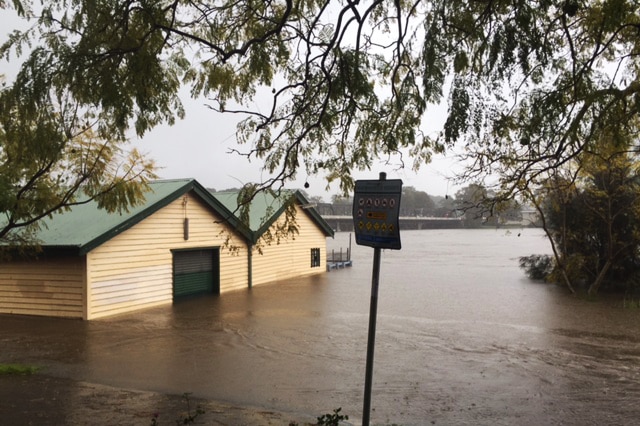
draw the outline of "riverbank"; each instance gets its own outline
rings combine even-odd
[[[239,407],[216,401],[202,399],[189,395],[188,405],[184,395],[173,395],[119,388],[36,373],[32,375],[10,375],[0,376],[0,424],[50,426],[59,425],[84,425],[101,426],[124,425],[175,425],[178,419],[180,424],[190,415],[194,416],[199,407],[205,412],[199,415],[193,424],[212,425],[253,425],[257,426],[278,425],[308,425],[316,423],[316,417],[301,414],[278,412],[255,407]]]

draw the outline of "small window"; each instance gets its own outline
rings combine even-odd
[[[321,264],[320,257],[320,248],[312,248],[311,251],[311,267],[321,267],[320,262]]]

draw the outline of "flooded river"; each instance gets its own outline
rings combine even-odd
[[[402,232],[402,250],[382,252],[371,420],[375,424],[442,425],[631,425],[640,422],[640,309],[623,309],[618,301],[589,302],[571,296],[562,288],[529,281],[517,265],[518,256],[551,251],[539,229],[511,230],[427,230]],[[339,407],[356,423],[361,419],[373,250],[353,245],[354,267],[332,271],[319,277],[298,279],[215,297],[200,298],[115,318],[88,322],[0,316],[1,361],[9,356],[14,348],[28,346],[29,357],[22,362],[46,365],[49,374],[123,387],[174,393],[193,392],[194,396],[287,411],[320,415]],[[348,246],[349,234],[339,233],[328,243],[329,249]]]

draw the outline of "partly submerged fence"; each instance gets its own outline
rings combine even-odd
[[[337,251],[334,249],[327,253],[327,271],[330,271],[332,269],[348,267],[352,266],[351,251],[351,235],[349,235],[349,247],[345,249],[341,248]]]

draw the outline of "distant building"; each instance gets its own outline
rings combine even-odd
[[[88,319],[94,319],[170,303],[180,297],[201,294],[216,294],[298,276],[323,273],[326,269],[326,238],[334,232],[298,191],[278,198],[259,193],[251,203],[248,223],[241,222],[237,205],[237,193],[211,193],[193,179],[160,181],[152,183],[144,203],[123,214],[111,213],[98,209],[95,202],[74,206],[70,211],[48,218],[37,237],[43,250],[36,259],[11,261],[0,264],[0,313],[24,314]],[[288,201],[294,204],[298,234],[268,245],[262,244],[265,233],[281,221]]]

